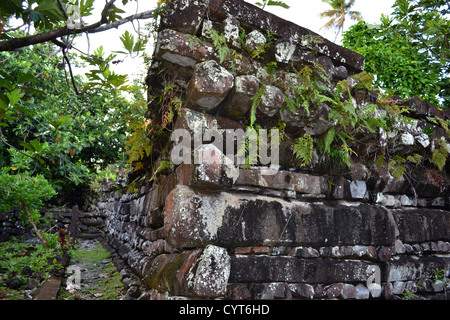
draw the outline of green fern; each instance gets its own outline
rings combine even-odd
[[[258,161],[258,154],[257,150],[250,150],[250,138],[252,141],[252,143],[256,143],[256,147],[260,146],[259,145],[259,135],[257,134],[257,130],[262,129],[258,126],[256,130],[252,127],[248,127],[247,134],[246,138],[244,140],[240,141],[237,147],[237,151],[236,156],[240,158],[244,157],[244,169],[249,169],[252,165],[256,165]],[[249,134],[249,132],[253,132],[255,134]]]
[[[407,157],[407,161],[411,162],[416,165],[420,164],[421,160],[422,162],[423,157],[422,155],[415,153],[414,154]]]
[[[151,178],[150,181],[154,180],[154,179],[158,173],[159,173],[166,169],[169,169],[173,167],[173,164],[171,162],[165,161],[161,161],[161,162],[158,168],[156,169]]]
[[[252,104],[250,110],[250,126],[252,129],[256,121],[256,111],[260,104],[263,96],[265,92],[266,88],[266,86],[261,84],[259,88],[253,97],[251,98]]]
[[[264,0],[262,1],[264,2],[256,2],[255,4],[259,6],[263,9],[267,6],[278,6],[283,8],[288,9],[291,7],[282,1]]]
[[[443,146],[439,146],[441,147],[435,149],[432,154],[431,162],[437,167],[439,171],[442,171],[446,163],[448,155],[447,151]]]
[[[294,154],[301,162],[300,166],[302,167],[309,164],[311,161],[313,148],[314,144],[313,143],[313,139],[310,135],[306,134],[304,136],[297,139],[296,140],[294,146]]]
[[[402,177],[406,170],[405,165],[406,159],[399,155],[396,155],[395,157],[389,160],[388,165],[388,169],[394,177],[394,178],[398,180]]]

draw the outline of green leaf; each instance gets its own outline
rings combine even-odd
[[[66,19],[60,9],[56,0],[41,0],[43,1],[38,1],[39,5],[34,10],[41,13],[42,14],[52,20],[57,21],[62,21]]]
[[[24,95],[24,93],[21,93],[21,89],[17,88],[16,89],[10,92],[7,92],[6,95],[7,96],[9,100],[9,104],[12,106],[14,106]]]
[[[267,3],[267,5],[272,6],[278,6],[282,7],[286,9],[288,9],[291,7],[282,1],[275,1],[269,0]]]
[[[124,47],[129,53],[131,53],[133,52],[134,42],[134,37],[128,30],[120,36],[120,40],[121,40]]]
[[[420,155],[416,153],[407,157],[407,160],[415,164],[416,165],[418,165],[422,160],[423,156]]]
[[[300,166],[302,167],[310,163],[312,157],[312,153],[314,144],[313,143],[313,139],[310,135],[306,134],[304,136],[297,139],[294,145],[294,154],[301,162]]]
[[[334,140],[335,136],[335,129],[333,126],[332,128],[328,130],[324,138],[324,146],[326,154],[331,152],[331,145]]]
[[[81,0],[79,4],[80,12],[83,17],[91,15],[94,8],[94,6],[93,5],[95,0]]]
[[[33,74],[29,73],[25,73],[19,72],[17,76],[17,83],[21,84],[23,83],[30,82],[34,83],[38,82],[38,81]]]
[[[445,165],[447,160],[448,154],[445,148],[441,146],[440,148],[434,150],[432,156],[431,162],[437,167],[439,171],[442,171]]]
[[[109,10],[108,13],[108,22],[114,22],[122,18],[119,14],[121,13],[125,13],[125,11],[119,8],[114,5],[111,5]]]
[[[405,166],[401,164],[396,166],[395,166],[393,170],[392,171],[392,175],[398,180],[402,177],[406,170]]]

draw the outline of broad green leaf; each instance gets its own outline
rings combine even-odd
[[[120,40],[121,40],[124,47],[129,53],[131,53],[133,52],[134,42],[134,36],[127,30],[120,36]]]
[[[93,5],[95,0],[82,0],[79,2],[80,12],[83,17],[91,15],[94,8],[94,6]]]
[[[25,73],[19,72],[17,76],[17,83],[21,84],[23,83],[30,82],[34,83],[38,81],[33,74],[27,73]]]
[[[24,95],[24,93],[21,93],[21,89],[17,88],[16,89],[10,92],[7,92],[6,95],[7,96],[9,100],[9,104],[12,106],[14,106]]]
[[[66,19],[60,9],[56,0],[44,0],[37,3],[39,3],[38,7],[35,8],[35,11],[39,12],[46,16],[50,19],[54,21],[62,21]]]

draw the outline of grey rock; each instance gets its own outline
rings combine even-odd
[[[362,300],[369,299],[370,295],[370,292],[368,288],[362,284],[358,284],[355,288],[356,292],[355,298],[358,300]]]
[[[348,284],[344,284],[341,295],[343,299],[354,299],[356,298],[358,293],[356,288],[354,285]]]
[[[367,193],[367,189],[366,182],[364,181],[359,180],[355,181],[352,181],[350,184],[350,189],[351,195],[353,199],[363,199],[366,197]]]

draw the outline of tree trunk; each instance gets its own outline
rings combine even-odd
[[[34,231],[39,239],[44,245],[47,244],[47,241],[45,240],[34,222],[31,218],[31,214],[27,206],[25,205],[22,206],[24,207],[28,217],[28,221],[32,226]]]

